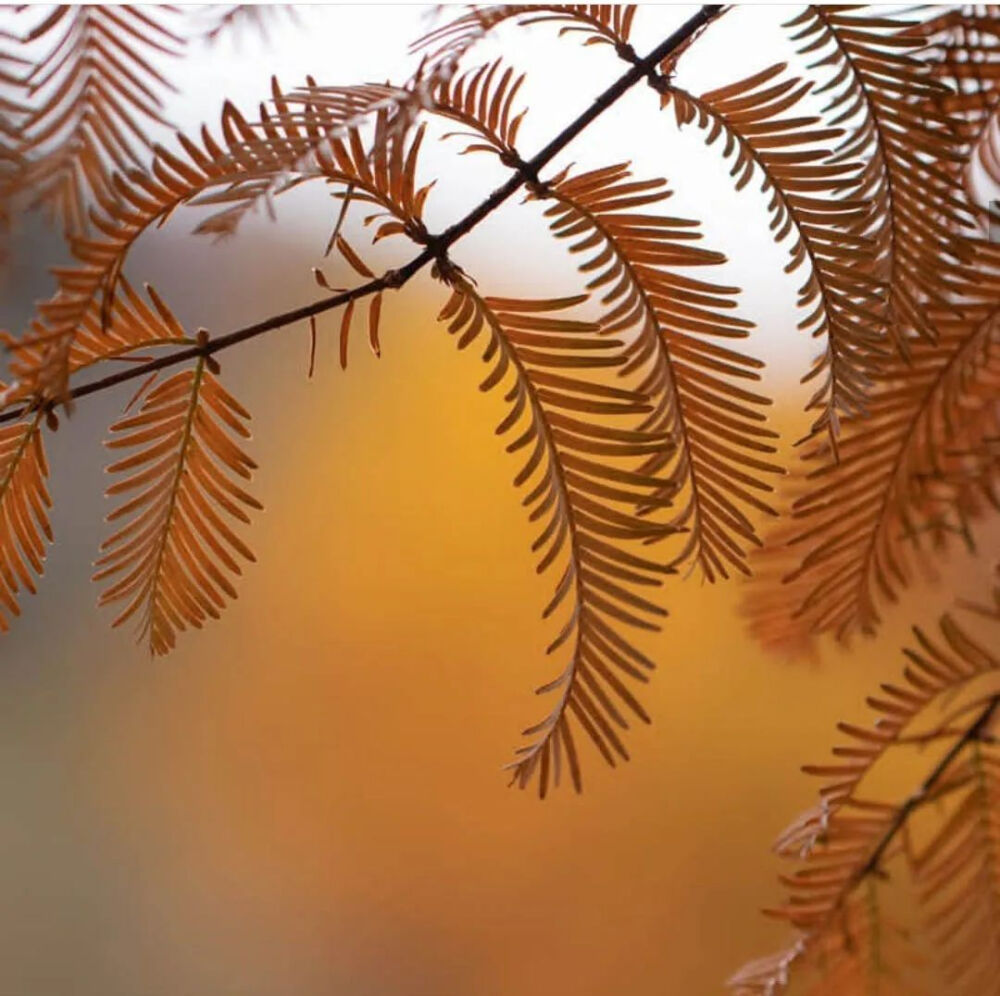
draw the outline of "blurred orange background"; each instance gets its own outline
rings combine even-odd
[[[358,335],[346,374],[336,366],[336,317],[322,324],[318,373],[307,382],[307,329],[289,328],[222,357],[226,383],[254,414],[257,493],[267,507],[250,536],[258,558],[223,621],[184,639],[174,656],[151,662],[125,631],[109,632],[88,580],[104,514],[101,434],[130,394],[88,399],[50,445],[57,539],[42,587],[0,649],[0,772],[6,800],[0,822],[0,992],[5,996],[486,996],[710,994],[746,959],[781,945],[787,935],[755,912],[778,896],[768,849],[773,837],[815,794],[797,765],[826,756],[836,720],[861,717],[864,695],[897,671],[910,623],[930,623],[956,593],[981,598],[990,564],[956,553],[935,585],[922,585],[890,613],[880,639],[843,651],[825,646],[821,664],[792,665],[766,656],[744,636],[738,613],[740,586],[670,578],[662,596],[672,616],[648,646],[660,669],[642,698],[655,720],[627,737],[634,760],[612,772],[588,749],[582,797],[563,789],[546,801],[506,788],[501,764],[548,704],[531,693],[558,665],[542,653],[552,630],[538,618],[554,579],[535,575],[530,529],[510,482],[516,467],[493,434],[502,402],[479,394],[479,359],[459,352],[434,320],[441,291],[420,279],[385,306],[382,359],[373,358]],[[238,242],[219,246],[189,239],[190,216],[141,243],[129,274],[152,281],[185,321],[220,332],[316,296],[309,272],[324,241],[327,204],[317,191],[304,193],[290,225],[256,218]],[[574,278],[565,261],[523,254],[503,236],[521,225],[509,215],[462,260],[499,294]],[[760,323],[761,356],[801,350],[768,276],[743,273],[748,315]],[[44,235],[27,231],[7,285],[4,323],[22,320],[54,250]],[[791,440],[801,426],[801,366],[777,364],[765,387],[784,399],[775,420]],[[687,188],[710,230],[726,231],[731,193]],[[564,121],[584,102],[576,97],[546,120]],[[325,213],[310,227],[310,204]]]

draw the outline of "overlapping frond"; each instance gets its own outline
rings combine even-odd
[[[789,661],[817,660],[816,634],[807,626],[794,621],[795,611],[808,597],[810,577],[799,577],[793,582],[788,579],[788,574],[799,565],[790,543],[797,534],[798,525],[788,516],[786,507],[785,513],[773,528],[764,531],[762,546],[751,552],[750,562],[752,577],[742,590],[740,608],[747,635],[768,653]],[[783,508],[790,497],[802,493],[801,483],[793,479],[780,489]]]
[[[19,55],[20,41],[16,36],[6,30],[0,29],[0,156],[12,156],[17,138],[16,120],[26,112],[22,99],[24,86],[23,77],[31,65]]]
[[[813,465],[800,482],[792,510],[793,526],[778,537],[767,558],[786,562],[784,594],[783,626],[787,634],[809,636],[828,631],[843,640],[856,630],[871,634],[878,622],[880,600],[894,601],[900,588],[909,583],[914,558],[924,545],[921,537],[929,529],[940,545],[948,538],[936,525],[943,503],[974,513],[984,479],[977,473],[966,478],[953,471],[977,457],[985,439],[998,434],[997,392],[1000,387],[1000,288],[994,274],[984,270],[980,279],[984,302],[964,302],[962,316],[944,310],[935,315],[936,341],[914,341],[909,358],[885,359],[877,373],[867,416],[845,424],[837,465],[821,459],[821,452],[805,453],[805,466]],[[774,618],[771,627],[782,628],[782,619]],[[927,481],[936,482],[935,490],[928,490]]]
[[[915,627],[916,647],[906,650],[908,661],[898,682],[881,684],[879,693],[866,700],[878,716],[873,724],[838,724],[847,741],[833,750],[833,762],[803,767],[804,772],[824,779],[819,805],[795,821],[779,838],[774,850],[797,865],[793,872],[780,877],[789,899],[770,914],[792,925],[800,935],[789,949],[746,966],[729,981],[740,996],[781,993],[794,978],[812,980],[802,991],[812,994],[872,991],[859,984],[868,959],[865,947],[851,942],[858,934],[844,929],[860,902],[876,915],[867,929],[886,936],[892,927],[892,914],[872,906],[872,892],[880,881],[890,882],[897,857],[907,857],[917,901],[923,906],[936,950],[945,957],[949,996],[995,993],[998,974],[987,975],[1000,938],[999,920],[989,918],[994,903],[1000,903],[1000,880],[980,873],[997,840],[984,849],[972,836],[993,831],[982,823],[983,803],[992,801],[998,759],[989,746],[991,726],[1000,710],[1000,660],[991,648],[997,642],[975,635],[946,613],[934,638]],[[871,776],[888,758],[919,750],[925,759],[919,784],[901,798],[888,799]],[[933,815],[942,823],[922,854],[914,855],[909,834],[916,814],[927,815],[930,805],[957,797],[962,799],[955,809],[938,808]],[[879,981],[889,993],[921,992],[913,978],[904,983],[880,970]],[[906,924],[903,933],[913,935],[914,924]]]
[[[669,562],[673,568],[695,560],[708,580],[727,576],[731,568],[746,573],[746,550],[758,541],[751,514],[775,514],[762,496],[774,489],[765,479],[782,468],[769,459],[776,433],[766,427],[764,410],[771,400],[745,386],[759,380],[763,363],[729,344],[747,337],[753,324],[733,314],[738,288],[692,278],[686,268],[718,265],[726,260],[722,254],[694,245],[701,237],[696,221],[655,212],[657,206],[672,195],[662,180],[634,181],[626,163],[573,176],[563,176],[544,187],[543,194],[556,202],[545,211],[555,236],[570,241],[570,251],[583,257],[579,270],[590,278],[586,289],[601,296],[603,332],[626,337],[627,363],[622,373],[640,372],[639,390],[655,407],[644,427],[667,436],[673,443],[653,455],[643,469],[649,474],[665,474],[668,493],[682,495],[683,507],[674,515],[673,526],[687,535],[682,550]]]
[[[845,996],[865,993],[874,996],[939,996],[922,984],[918,967],[922,960],[906,931],[883,910],[877,881],[869,880],[861,895],[851,898],[838,913],[836,924],[827,932],[807,944],[800,941],[776,953],[749,963],[727,981],[736,996],[779,996],[794,978],[796,991],[808,996]]]
[[[472,6],[468,12],[424,35],[411,45],[411,51],[423,53],[422,76],[433,83],[451,80],[464,56],[501,23],[515,19],[521,26],[545,22],[559,25],[559,34],[582,35],[584,45],[609,44],[634,55],[629,44],[629,36],[637,5],[567,5],[536,4],[532,5],[502,5]]]
[[[559,35],[582,35],[583,45],[610,45],[617,48],[628,45],[631,27],[638,5],[617,4],[611,5],[539,5],[526,5],[521,13],[526,14],[518,23],[523,26],[540,23],[559,25]]]
[[[114,200],[102,201],[102,210],[91,215],[97,235],[75,240],[72,246],[78,265],[55,270],[60,286],[53,298],[38,305],[38,321],[16,345],[12,365],[19,396],[35,396],[57,401],[65,397],[72,348],[98,301],[103,326],[114,320],[113,299],[124,263],[134,243],[150,226],[162,224],[179,206],[211,204],[222,208],[199,227],[203,230],[225,233],[256,203],[257,196],[280,174],[282,191],[308,179],[321,179],[342,190],[351,188],[354,201],[375,205],[379,209],[369,220],[378,222],[376,238],[402,233],[418,239],[427,236],[420,215],[430,186],[416,187],[417,161],[423,133],[387,138],[382,153],[369,161],[358,129],[350,129],[345,140],[329,138],[307,166],[293,177],[285,177],[286,158],[275,150],[284,142],[290,153],[308,140],[303,130],[266,123],[259,127],[271,130],[272,138],[262,147],[247,148],[260,133],[229,103],[222,112],[221,144],[204,128],[199,144],[179,135],[183,156],[158,146],[150,172],[133,171],[112,177]],[[386,118],[376,115],[376,128],[386,129]]]
[[[955,996],[993,996],[1000,991],[1000,752],[975,745],[970,756],[970,789],[915,863],[915,876],[931,937],[949,993]]]
[[[739,191],[756,178],[769,200],[770,227],[776,241],[790,239],[790,259],[785,271],[795,272],[805,265],[808,272],[798,291],[798,303],[805,316],[798,325],[825,344],[806,378],[819,383],[807,407],[817,413],[810,435],[825,435],[835,452],[841,419],[864,412],[872,367],[884,351],[885,330],[880,279],[870,237],[871,213],[860,187],[865,164],[857,154],[833,156],[828,145],[842,134],[839,127],[826,127],[816,115],[804,113],[798,104],[813,85],[784,75],[785,64],[778,64],[739,82],[696,96],[672,85],[662,98],[681,126],[693,123],[703,130],[709,147],[722,140],[722,154],[732,158],[731,174]]]
[[[988,208],[988,197],[1000,195],[1000,61],[1000,9],[995,5],[968,5],[934,17],[909,29],[910,33],[927,40],[931,47],[928,52],[934,76],[948,85],[950,92],[937,98],[936,102],[949,119],[961,143],[961,157],[954,165],[954,172],[962,178],[969,201],[980,208]],[[977,182],[976,169],[977,164],[992,183],[992,190],[982,190]]]
[[[636,546],[647,538],[670,532],[672,527],[635,515],[636,506],[664,502],[664,480],[635,469],[637,462],[671,444],[667,434],[634,427],[637,417],[648,413],[649,405],[635,392],[598,380],[591,372],[619,368],[625,361],[620,341],[598,334],[595,325],[562,316],[583,298],[531,301],[482,297],[462,275],[451,274],[452,295],[439,316],[462,349],[478,341],[490,370],[480,389],[502,389],[509,409],[496,432],[512,438],[507,451],[525,454],[514,485],[528,489],[523,502],[539,532],[532,549],[539,555],[538,572],[556,568],[562,572],[543,616],[563,615],[565,622],[547,652],[568,654],[566,668],[538,691],[555,693],[558,701],[548,717],[524,731],[533,740],[518,751],[513,780],[523,788],[536,777],[541,796],[560,779],[564,764],[577,791],[582,785],[575,735],[583,732],[610,765],[629,756],[618,730],[628,727],[627,713],[648,722],[648,716],[622,678],[645,682],[654,663],[634,645],[629,629],[654,630],[665,611],[645,596],[671,568],[642,556]]]
[[[1000,109],[995,109],[985,122],[974,148],[972,162],[977,162],[992,184],[992,193],[1000,193]],[[996,210],[989,204],[983,204],[994,216],[994,225],[996,222]],[[969,190],[970,197],[974,197],[975,192],[970,175]],[[993,197],[994,202],[1000,198]]]
[[[22,167],[22,160],[18,150],[19,141],[18,126],[25,113],[23,101],[23,74],[31,66],[16,53],[20,41],[15,36],[4,30],[0,30],[0,265],[5,261],[6,248],[5,241],[11,218],[11,208],[8,190]]]
[[[655,213],[656,206],[672,195],[662,180],[634,181],[626,163],[571,176],[565,171],[552,181],[531,185],[532,196],[556,202],[545,213],[555,237],[570,240],[570,252],[585,255],[579,270],[590,278],[586,290],[600,293],[605,333],[625,336],[623,375],[641,371],[638,389],[654,406],[645,427],[668,435],[674,442],[649,458],[644,471],[659,474],[666,469],[669,494],[688,488],[684,508],[675,518],[675,528],[689,534],[684,546],[671,563],[672,568],[696,559],[707,578],[726,577],[732,565],[746,574],[746,548],[758,540],[748,512],[775,513],[756,493],[773,490],[762,478],[782,469],[765,458],[775,450],[769,441],[778,435],[763,425],[768,398],[739,386],[741,382],[758,380],[762,362],[720,343],[747,337],[753,324],[733,314],[739,289],[694,279],[679,269],[722,264],[724,255],[692,244],[701,238],[695,221]],[[430,109],[464,123],[473,141],[467,150],[489,150],[512,166],[522,161],[514,144],[520,115],[512,116],[512,103],[520,81],[498,61],[466,73],[453,83],[440,85]]]
[[[127,358],[134,362],[143,358],[135,356],[136,350],[193,342],[180,325],[173,313],[150,285],[145,286],[149,304],[136,292],[125,278],[119,278],[114,299],[108,302],[109,313],[102,315],[101,302],[94,301],[79,323],[67,356],[66,376],[106,360]],[[36,320],[31,328],[41,341],[33,345],[15,339],[4,333],[0,333],[0,342],[9,348],[18,350],[21,363],[38,365],[43,363],[45,326]],[[23,395],[5,394],[4,401],[20,400]]]
[[[107,469],[121,478],[108,489],[108,495],[125,498],[108,517],[115,531],[103,542],[94,580],[109,582],[100,599],[100,605],[124,604],[112,625],[117,626],[137,616],[139,637],[155,656],[172,650],[179,631],[200,627],[210,618],[218,618],[227,601],[236,598],[234,579],[243,572],[239,562],[255,558],[232,524],[250,522],[248,512],[262,507],[242,486],[256,466],[241,447],[249,435],[249,413],[224,389],[210,368],[211,360],[203,357],[191,368],[172,374],[147,394],[138,412],[114,423],[108,445],[111,449],[132,451]]]
[[[272,199],[306,180],[343,168],[369,196],[386,197],[392,190],[406,188],[403,173],[408,163],[404,154],[415,109],[413,91],[388,85],[368,84],[353,86],[320,87],[310,79],[306,87],[285,95],[272,79],[272,110],[261,104],[260,121],[252,126],[237,116],[228,115],[238,130],[225,136],[227,153],[245,174],[229,187],[197,198],[195,204],[221,204],[226,206],[201,224],[196,231],[217,236],[232,235],[246,216],[264,206],[269,211]],[[364,150],[360,128],[373,117],[376,121],[370,152]]]
[[[109,177],[112,172],[140,164],[138,149],[148,144],[147,127],[166,123],[162,115],[162,94],[173,87],[155,65],[160,58],[178,56],[183,40],[168,27],[175,12],[172,8],[59,5],[26,33],[26,44],[45,47],[24,80],[31,108],[19,128],[18,151],[25,165],[4,189],[5,198],[25,193],[34,205],[43,205],[70,235],[84,232],[90,199],[110,194]]]
[[[928,317],[928,309],[938,307],[975,277],[968,266],[972,255],[960,231],[969,218],[953,165],[963,157],[953,119],[941,101],[949,91],[935,77],[928,59],[918,57],[923,41],[906,33],[907,23],[881,12],[864,12],[815,4],[788,23],[803,52],[821,55],[815,66],[831,66],[835,75],[827,87],[834,93],[828,109],[838,123],[861,122],[849,129],[835,150],[837,159],[868,158],[858,194],[872,204],[879,262],[877,275],[887,288],[888,330],[897,350],[906,351],[913,336],[931,339],[937,334]]]
[[[959,694],[984,678],[989,682],[981,691],[993,695],[1000,675],[1000,659],[987,641],[971,635],[951,612],[940,618],[937,637],[931,637],[918,627],[914,627],[915,645],[904,650],[907,661],[899,681],[881,685],[879,693],[866,701],[878,716],[867,728],[841,722],[837,727],[848,739],[844,745],[832,751],[838,760],[831,764],[807,765],[802,770],[825,781],[820,793],[824,818],[821,836],[829,836],[830,819],[839,812],[847,814],[864,801],[862,787],[864,779],[888,750],[907,744],[905,735],[920,717],[927,719],[930,707],[937,703],[954,705]],[[953,736],[968,709],[962,708],[954,720],[932,724],[931,733]],[[791,855],[797,846],[786,840],[778,852]],[[979,695],[974,702],[979,703],[984,696]],[[995,624],[988,633],[997,632]]]
[[[470,70],[450,80],[440,80],[432,90],[429,105],[430,111],[459,123],[469,131],[448,133],[445,138],[456,136],[473,139],[463,152],[488,151],[497,154],[506,165],[515,166],[521,161],[516,149],[517,134],[527,108],[515,114],[513,110],[514,101],[525,78],[523,73],[516,75],[512,67],[504,67],[501,58],[493,62]]]
[[[295,17],[294,5],[286,4],[243,4],[231,5],[211,4],[197,9],[196,35],[210,43],[215,43],[223,34],[233,34],[238,37],[244,31],[252,31],[267,40],[272,22],[279,15]]]
[[[8,631],[9,617],[19,615],[18,594],[22,589],[34,594],[36,590],[34,578],[42,574],[46,544],[52,541],[49,513],[51,501],[47,488],[48,469],[42,437],[43,416],[41,412],[35,412],[20,420],[0,427],[0,631]]]

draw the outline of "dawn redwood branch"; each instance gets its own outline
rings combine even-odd
[[[972,743],[985,738],[990,724],[1000,711],[1000,693],[995,693],[987,698],[972,720],[917,788],[894,812],[892,818],[865,861],[861,864],[844,884],[821,924],[807,934],[807,938],[821,935],[836,917],[856,888],[870,876],[880,874],[880,866],[887,850],[900,832],[913,812],[933,798],[933,793],[962,751]]]
[[[461,219],[436,236],[430,238],[424,249],[406,264],[357,287],[317,302],[282,313],[206,341],[127,368],[71,389],[64,400],[79,399],[187,361],[209,356],[273,330],[308,319],[356,300],[389,289],[399,289],[428,264],[443,258],[449,248],[472,230],[528,182],[538,182],[538,173],[573,140],[636,84],[645,78],[653,79],[658,65],[668,56],[685,48],[699,32],[722,12],[724,5],[704,5],[694,15],[646,56],[633,62],[632,67],[595,99],[593,103],[532,158],[518,166],[509,179]],[[27,405],[0,414],[0,424],[22,418],[33,406]]]
[[[863,866],[858,871],[853,886],[869,875],[876,872],[885,852],[910,815],[926,798],[945,774],[959,754],[971,743],[982,738],[994,716],[1000,709],[1000,692],[991,696],[970,725],[945,754],[915,792],[905,800],[896,812],[891,822]]]

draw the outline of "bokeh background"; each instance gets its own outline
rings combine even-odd
[[[628,737],[634,760],[613,772],[588,750],[583,796],[561,791],[545,802],[506,787],[502,770],[522,729],[547,709],[531,690],[553,674],[543,650],[552,632],[539,618],[553,579],[536,577],[525,516],[510,481],[516,467],[493,435],[501,400],[480,395],[478,357],[458,352],[434,320],[442,292],[422,277],[386,303],[381,360],[356,336],[346,374],[336,364],[337,317],[321,322],[317,375],[307,381],[308,329],[292,326],[223,356],[225,382],[254,414],[257,493],[267,506],[251,535],[258,559],[222,621],[183,641],[168,660],[150,660],[127,631],[110,631],[88,577],[104,525],[102,434],[130,393],[89,398],[51,441],[56,541],[41,589],[0,647],[0,988],[1,996],[592,996],[719,993],[726,974],[787,936],[755,911],[778,897],[769,842],[816,791],[797,765],[826,756],[836,720],[863,717],[863,696],[898,669],[910,624],[931,621],[957,594],[982,598],[990,562],[960,552],[888,614],[880,638],[843,651],[824,644],[819,661],[796,665],[766,656],[742,632],[739,586],[671,578],[663,594],[672,616],[648,646],[660,668],[644,699],[655,721]],[[718,157],[658,115],[655,95],[639,88],[560,160],[591,167],[630,158],[639,174],[669,177],[677,211],[705,222],[706,243],[731,255],[726,279],[743,286],[743,312],[759,324],[751,348],[770,363],[765,379],[787,447],[803,427],[801,375],[815,346],[794,331],[794,282],[781,274],[785,251],[770,245],[759,198],[733,193]],[[220,245],[189,236],[198,214],[185,212],[138,244],[127,273],[152,282],[188,325],[221,332],[316,297],[310,266],[323,265],[332,284],[351,276],[321,255],[337,207],[319,187],[285,197],[277,222],[253,217],[238,238]],[[404,77],[408,43],[430,25],[426,7],[318,6],[274,17],[267,40],[249,31],[189,55],[167,112],[182,129],[216,119],[224,95],[251,114],[273,71],[289,86],[309,73],[330,84]],[[508,30],[481,50],[484,59],[505,50],[529,75],[522,147],[531,153],[621,71],[611,51],[586,50],[546,29]],[[461,244],[454,255],[491,294],[573,293],[580,284],[565,256],[550,244],[538,207],[513,203]],[[692,86],[716,86],[790,56],[780,25],[790,9],[742,7],[713,28],[683,63]],[[45,268],[59,259],[59,243],[35,221],[23,223],[3,285],[0,324],[18,330],[52,285]],[[456,218],[505,175],[483,156],[455,159],[455,144],[430,148],[427,174],[441,177],[427,211],[434,228]],[[650,48],[693,10],[649,5],[636,20],[636,49]],[[406,247],[380,246],[367,257],[379,267],[403,259]]]

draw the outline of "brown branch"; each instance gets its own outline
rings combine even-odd
[[[314,303],[282,313],[199,344],[117,372],[71,389],[66,400],[79,399],[186,361],[208,356],[265,333],[315,316],[361,298],[389,289],[399,289],[429,263],[441,259],[452,245],[470,232],[525,184],[537,178],[538,172],[594,121],[669,55],[683,46],[723,11],[723,5],[703,5],[700,10],[646,56],[638,60],[539,152],[516,170],[511,177],[464,217],[436,236],[431,237],[422,251],[402,268],[389,271],[363,285]],[[0,414],[0,424],[21,418],[32,408],[30,404]]]

